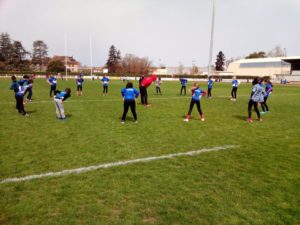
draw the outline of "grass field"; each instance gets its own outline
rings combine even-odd
[[[58,89],[62,90],[67,86],[72,88],[72,97],[65,102],[65,110],[68,117],[66,121],[56,120],[54,103],[49,97],[49,88],[44,79],[37,79],[34,84],[33,93],[33,101],[25,106],[31,117],[22,117],[15,110],[15,102],[13,92],[9,90],[10,79],[0,79],[0,150],[0,179],[25,176],[120,161],[180,152],[185,152],[218,146],[235,145],[232,149],[192,156],[185,156],[110,168],[59,177],[52,177],[20,182],[0,184],[0,224],[129,224],[280,224],[300,224],[300,87],[275,85],[274,91],[268,101],[271,112],[262,116],[263,122],[247,123],[247,104],[250,93],[250,84],[240,84],[237,102],[229,101],[230,84],[216,83],[212,92],[213,98],[209,100],[205,98],[201,102],[206,118],[205,122],[200,121],[194,108],[192,120],[188,123],[183,122],[183,118],[189,108],[190,96],[179,96],[180,82],[164,82],[162,86],[163,96],[156,96],[154,86],[149,87],[148,91],[151,107],[146,108],[137,103],[138,124],[134,123],[130,111],[124,126],[120,122],[123,106],[119,90],[125,85],[119,81],[111,81],[108,96],[102,96],[100,82],[86,80],[84,84],[84,96],[79,97],[75,96],[75,80],[59,81]]]

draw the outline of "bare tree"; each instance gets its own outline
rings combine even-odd
[[[122,70],[122,72],[132,74],[138,75],[139,74],[148,74],[150,70],[152,62],[146,57],[140,58],[132,54],[126,54],[123,58],[121,62]]]
[[[282,57],[286,56],[285,49],[283,49],[280,45],[276,45],[274,49],[273,48],[270,52],[269,51],[267,55],[270,57]]]

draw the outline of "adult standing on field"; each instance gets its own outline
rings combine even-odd
[[[247,121],[250,123],[254,122],[253,121],[251,116],[252,112],[252,107],[253,105],[258,118],[258,121],[262,121],[261,117],[260,119],[260,114],[258,108],[258,103],[262,103],[264,100],[265,92],[264,88],[262,84],[262,79],[260,78],[255,78],[252,83],[253,86],[250,98],[248,105],[248,117]]]
[[[141,77],[139,79],[139,88],[141,99],[141,104],[144,105],[144,91],[142,85],[142,83],[145,77],[143,76],[145,75],[141,75]]]
[[[133,89],[133,84],[132,82],[128,82],[125,89],[124,87],[121,91],[122,96],[124,101],[124,109],[122,117],[121,122],[123,125],[125,122],[126,117],[129,107],[130,107],[132,113],[136,124],[137,122],[136,106],[135,99],[138,98],[139,93],[134,87]]]
[[[52,75],[49,76],[51,77],[47,79],[47,81],[50,86],[50,97],[52,97],[52,92],[55,96],[56,87],[57,83],[57,78]]]
[[[147,89],[152,83],[152,82],[156,81],[157,77],[158,76],[152,75],[149,77],[147,77],[143,79],[140,85],[141,85],[140,88],[141,92],[142,104],[145,106],[149,106],[148,101]]]
[[[237,96],[237,92],[239,84],[240,84],[238,80],[237,81],[236,77],[233,77],[232,84],[231,82],[232,86],[231,97],[232,97],[231,99],[232,101],[236,101]]]

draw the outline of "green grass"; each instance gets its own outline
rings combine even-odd
[[[247,123],[247,105],[251,88],[249,84],[242,84],[239,89],[237,102],[229,101],[230,84],[215,83],[212,100],[202,99],[201,104],[206,117],[206,122],[200,122],[195,108],[190,123],[184,123],[183,118],[189,108],[190,96],[179,96],[180,82],[164,82],[162,88],[163,96],[156,96],[153,84],[148,90],[151,107],[146,108],[137,103],[138,124],[134,124],[130,111],[123,126],[120,122],[123,106],[119,90],[125,85],[119,81],[111,81],[108,96],[102,96],[100,82],[86,80],[84,84],[84,96],[78,98],[75,94],[75,80],[59,81],[57,88],[61,90],[68,86],[72,89],[72,97],[65,102],[65,110],[68,117],[67,121],[58,121],[55,117],[55,107],[49,96],[49,88],[45,80],[39,79],[35,81],[33,91],[33,102],[26,105],[25,109],[30,113],[30,117],[22,117],[14,109],[15,103],[12,91],[8,90],[10,79],[0,79],[0,155],[0,179],[37,174],[124,160],[195,150],[217,146],[236,145],[233,149],[217,152],[211,152],[192,157],[188,156],[99,170],[80,174],[15,183],[0,184],[0,224],[163,224],[300,224],[300,218],[300,87],[275,85],[274,91],[268,101],[271,113],[263,115],[264,122]]]

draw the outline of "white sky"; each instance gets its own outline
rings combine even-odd
[[[135,54],[140,57],[148,57],[156,66],[160,61],[168,66],[177,66],[180,62],[187,66],[191,65],[194,60],[198,66],[207,66],[208,60],[212,5],[212,0],[0,0],[0,32],[8,32],[13,40],[20,40],[26,49],[31,51],[33,41],[41,39],[49,46],[49,56],[56,54],[64,55],[64,36],[67,32],[67,53],[85,65],[90,65],[89,38],[91,34],[93,49],[93,65],[102,66],[106,61],[109,47],[113,44],[120,50],[123,56],[127,53]],[[244,56],[255,51],[269,51],[278,44],[285,48],[289,56],[300,55],[300,0],[216,0],[215,37],[214,42],[213,63],[218,52],[222,50],[227,58]]]

